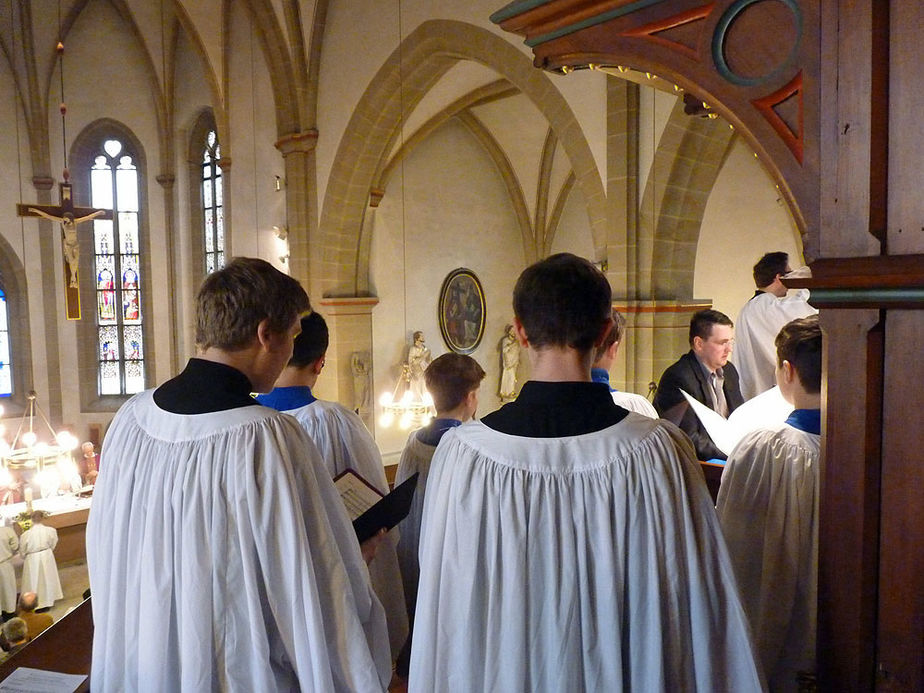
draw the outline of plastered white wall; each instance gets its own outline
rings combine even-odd
[[[738,137],[718,177],[705,209],[696,260],[694,279],[694,293],[697,298],[712,299],[715,309],[725,313],[734,321],[743,305],[753,294],[755,288],[752,276],[753,265],[765,252],[782,251],[790,253],[790,263],[794,268],[803,264],[800,239],[790,212],[774,183],[742,139]]]
[[[481,415],[499,407],[496,391],[499,383],[499,353],[496,348],[512,315],[511,299],[513,285],[525,262],[519,231],[503,184],[491,160],[463,126],[450,122],[421,144],[404,163],[404,201],[406,209],[402,219],[401,170],[396,173],[376,214],[371,263],[373,288],[380,301],[373,313],[374,387],[377,419],[380,412],[377,402],[382,392],[392,390],[412,331],[423,330],[434,358],[448,351],[440,336],[437,315],[439,292],[447,273],[459,267],[471,268],[481,281],[486,297],[486,327],[483,341],[472,355],[487,372],[481,391]],[[397,428],[384,429],[376,424],[376,440],[388,459],[402,449],[408,433]]]

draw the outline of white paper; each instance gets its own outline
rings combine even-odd
[[[86,675],[72,674],[67,674],[24,667],[18,667],[13,673],[0,683],[0,691],[22,693],[73,693],[86,679]]]
[[[334,481],[335,485],[346,508],[351,521],[355,520],[370,508],[382,498],[382,494],[372,488],[360,477],[351,470],[347,470]]]
[[[793,406],[783,398],[778,385],[749,400],[734,410],[727,419],[694,398],[681,388],[681,392],[691,406],[715,444],[724,454],[729,455],[737,443],[749,432],[774,425],[785,420],[793,410]]]

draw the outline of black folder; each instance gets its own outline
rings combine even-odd
[[[361,543],[373,536],[382,528],[390,530],[408,515],[415,492],[419,473],[416,473],[397,486],[360,516],[353,521],[353,526],[359,541]]]

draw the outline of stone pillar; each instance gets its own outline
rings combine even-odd
[[[62,274],[63,251],[56,250],[61,244],[61,231],[59,225],[44,219],[39,219],[38,231],[39,263],[41,280],[44,335],[44,354],[33,355],[32,363],[45,363],[47,367],[47,396],[39,398],[47,403],[49,418],[53,421],[61,421],[63,414],[62,386],[60,340],[57,315],[65,313]],[[33,176],[32,181],[36,191],[38,204],[54,204],[51,193],[55,180],[49,176]],[[27,278],[33,273],[28,270],[27,257],[22,259]],[[92,382],[96,382],[96,364],[94,360]],[[40,392],[42,384],[37,382],[32,385]],[[20,389],[29,389],[24,384],[20,384]],[[58,292],[59,285],[62,290],[60,300]],[[81,267],[87,266],[84,258]],[[32,344],[37,343],[33,337]]]
[[[372,312],[379,301],[374,297],[348,297],[344,298],[323,298],[315,304],[328,323],[331,339],[326,358],[326,366],[315,388],[320,398],[338,401],[349,409],[354,409],[356,395],[351,363],[354,353],[363,352],[372,353]],[[374,434],[373,407],[375,397],[371,389],[374,382],[370,355],[368,409],[359,411],[368,429]]]
[[[315,212],[317,205],[316,182],[314,178],[315,168],[315,151],[318,135],[317,129],[310,129],[302,132],[286,136],[274,143],[284,158],[286,181],[286,220],[288,233],[290,274],[301,282],[308,291],[310,296],[317,297],[321,296],[318,265],[323,259],[318,250],[312,251],[317,224]]]
[[[607,245],[606,249],[607,275],[615,296],[624,299],[637,298],[637,244],[639,199],[638,182],[639,128],[639,88],[637,84],[610,76],[606,76],[607,112]],[[628,294],[631,286],[632,295]]]
[[[689,350],[688,336],[690,319],[694,313],[712,306],[711,301],[685,300],[636,300],[632,301],[614,301],[613,307],[621,312],[627,319],[626,332],[618,354],[618,359],[613,385],[616,389],[634,392],[647,396],[650,382],[657,383],[665,369]]]
[[[167,267],[166,266],[167,287],[163,287],[171,305],[169,313],[169,327],[170,333],[169,374],[179,373],[181,366],[179,356],[182,352],[182,339],[183,331],[181,321],[183,310],[183,292],[173,289],[178,286],[177,269],[180,265],[180,250],[176,235],[176,226],[175,175],[171,173],[163,173],[155,177],[157,182],[163,190],[164,202],[164,215]],[[147,385],[151,386],[163,380],[149,367],[146,374]],[[153,354],[154,340],[148,340],[147,345],[149,353]],[[149,295],[154,293],[153,286],[147,290]],[[152,359],[146,362],[152,365],[156,362]],[[149,270],[148,276],[153,276]]]

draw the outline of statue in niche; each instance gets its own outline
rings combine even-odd
[[[370,401],[371,357],[370,351],[352,351],[350,363],[353,380],[353,409],[358,415],[368,411],[370,407]]]
[[[499,347],[501,358],[501,375],[499,391],[499,395],[502,401],[511,401],[517,397],[517,371],[520,359],[520,347],[512,324],[508,324],[505,329],[505,336],[501,339]]]

